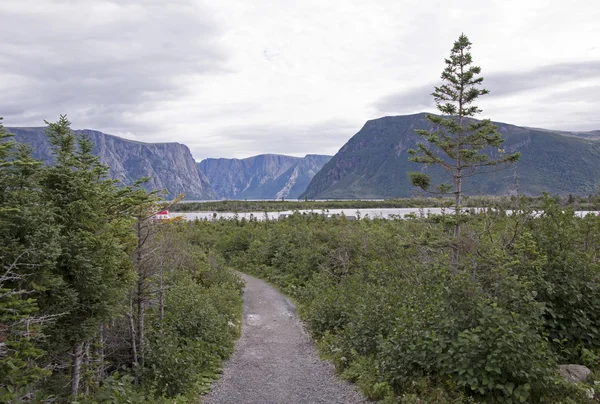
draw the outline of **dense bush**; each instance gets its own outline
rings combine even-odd
[[[161,393],[171,397],[192,392],[206,392],[211,381],[220,370],[222,360],[232,353],[235,340],[239,334],[239,318],[241,314],[241,298],[239,290],[230,285],[215,285],[207,289],[186,275],[174,282],[171,292],[167,297],[165,314],[162,321],[156,311],[152,313],[149,320],[154,324],[147,335],[148,343],[147,367],[145,381]]]
[[[539,216],[529,210],[513,215],[491,212],[465,217],[461,239],[455,240],[452,235],[454,217],[414,217],[408,220],[325,220],[321,217],[297,215],[278,222],[236,221],[199,222],[195,225],[205,233],[217,229],[219,241],[215,243],[232,265],[275,283],[298,301],[300,312],[325,356],[333,360],[343,377],[357,383],[369,398],[408,402],[466,402],[472,399],[490,402],[569,402],[568,395],[577,402],[588,400],[576,389],[567,385],[557,375],[557,365],[561,363],[582,363],[598,369],[600,319],[598,310],[600,287],[600,220],[593,215],[582,219],[547,196],[542,202],[544,213]],[[460,250],[460,262],[452,263],[452,248]]]

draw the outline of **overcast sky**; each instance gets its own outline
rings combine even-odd
[[[301,156],[308,153],[334,154],[368,119],[434,110],[430,94],[438,81],[453,42],[463,31],[473,43],[472,52],[475,63],[481,66],[485,85],[492,93],[480,99],[483,117],[519,125],[572,130],[600,129],[600,9],[599,0],[367,0],[136,0],[0,0],[0,112],[6,126],[43,126],[43,120],[56,120],[61,113],[67,114],[74,128],[89,128],[140,141],[155,142],[175,141],[188,145],[197,160],[207,157],[245,157],[266,152]]]

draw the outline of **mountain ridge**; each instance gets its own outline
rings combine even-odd
[[[434,167],[427,168],[421,164],[409,162],[407,150],[415,147],[418,142],[423,142],[422,138],[413,131],[417,129],[431,129],[426,117],[427,113],[422,112],[417,114],[383,117],[367,121],[359,131],[349,139],[313,179],[301,197],[311,198],[378,198],[411,197],[416,191],[409,182],[407,171],[426,171],[438,179],[442,177],[441,172]],[[542,192],[583,194],[595,193],[600,182],[600,136],[598,131],[578,132],[535,129],[494,121],[506,141],[503,147],[509,152],[522,151],[523,155],[515,169],[475,177],[467,186],[467,194],[483,194],[498,195],[514,193],[516,185],[513,177],[514,171],[518,173],[520,194],[538,194]],[[491,155],[498,154],[492,150]]]
[[[149,190],[166,189],[169,197],[175,197],[181,193],[188,199],[216,199],[216,194],[202,172],[198,171],[195,161],[187,145],[175,142],[145,143],[120,137],[89,129],[73,130],[73,132],[88,135],[94,144],[92,153],[100,157],[101,162],[109,167],[110,177],[119,180],[125,185],[129,185],[140,178],[145,177],[150,177],[149,181],[141,186]],[[51,147],[45,133],[46,127],[5,127],[7,132],[13,134],[18,142],[30,144],[33,149],[33,156],[49,164],[53,162]]]
[[[423,140],[415,133],[414,129],[429,129],[426,112],[407,115],[381,117],[367,121],[360,130],[343,145],[334,157],[310,153],[300,157],[271,153],[242,158],[207,158],[197,163],[186,145],[176,142],[145,143],[89,129],[73,130],[88,135],[94,143],[94,152],[110,169],[110,175],[127,185],[142,177],[153,177],[144,187],[148,189],[166,189],[171,197],[184,193],[187,199],[207,200],[216,199],[237,199],[326,198],[352,199],[404,197],[412,196],[416,191],[408,181],[407,171],[426,171],[439,179],[441,174],[434,169],[408,162],[407,150]],[[522,151],[523,155],[517,167],[505,172],[481,176],[479,180],[467,185],[467,194],[513,194],[517,173],[520,193],[536,195],[542,192],[583,194],[595,193],[600,182],[600,130],[582,131],[554,130],[494,122],[507,142],[503,147],[509,152]],[[52,163],[51,150],[45,132],[46,127],[6,127],[7,131],[15,135],[15,140],[31,144],[34,149],[34,157]]]
[[[331,157],[322,155],[308,154],[303,157],[297,157],[278,154],[263,154],[241,159],[215,158],[207,158],[197,164],[200,170],[206,174],[208,180],[212,185],[219,197],[223,199],[266,199],[297,198],[305,189],[312,178]]]

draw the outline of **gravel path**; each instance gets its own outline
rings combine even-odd
[[[237,404],[250,403],[254,404],[267,403],[281,404],[296,403],[332,403],[349,404],[366,402],[359,392],[351,384],[338,379],[331,364],[320,359],[313,342],[304,330],[292,304],[283,296],[266,283],[253,277],[242,274],[246,284],[244,295],[244,306],[242,332],[234,353],[225,366],[223,376],[216,382],[212,391],[202,399],[202,403]]]

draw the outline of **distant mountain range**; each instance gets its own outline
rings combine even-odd
[[[331,156],[317,155],[307,155],[303,158],[270,154],[266,154],[242,159],[209,158],[198,163],[199,170],[205,174],[218,196],[223,199],[277,199],[286,198],[293,199],[298,198],[303,193],[313,177],[331,158]]]
[[[431,129],[425,113],[411,115],[387,117],[368,121],[359,132],[350,139],[313,179],[301,197],[314,198],[376,198],[409,197],[417,192],[409,182],[407,172],[424,170],[439,179],[443,176],[434,168],[409,162],[407,150],[423,140],[415,133],[415,129]],[[523,127],[495,122],[506,141],[503,147],[507,152],[522,151],[522,156],[518,165],[508,170],[472,177],[465,185],[466,194],[506,195],[516,192],[518,177],[519,193],[537,195],[543,192],[566,194],[583,194],[596,193],[600,182],[600,131],[582,132],[569,132]],[[490,149],[491,155],[498,152]]]
[[[145,187],[149,189],[166,189],[171,197],[183,192],[188,200],[231,199],[292,199],[299,198],[322,199],[353,199],[409,197],[418,192],[409,182],[407,172],[423,170],[440,180],[443,176],[434,168],[409,162],[407,150],[423,140],[413,130],[431,128],[425,113],[413,115],[386,117],[369,121],[333,157],[311,154],[301,157],[266,154],[242,159],[208,158],[197,164],[187,146],[177,143],[145,143],[133,141],[91,130],[76,131],[86,133],[94,143],[93,151],[110,169],[110,175],[127,185],[142,177],[152,177]],[[522,156],[518,165],[508,170],[472,177],[465,185],[466,194],[504,195],[516,193],[517,181],[521,194],[539,195],[543,192],[566,194],[583,194],[596,193],[600,182],[600,131],[579,132],[550,130],[495,123],[506,141],[503,147],[507,152],[522,151]],[[34,157],[52,163],[51,150],[43,127],[29,128],[6,128],[17,140],[34,146]]]
[[[303,158],[279,155],[266,154],[243,159],[206,159],[200,163],[196,162],[187,146],[177,143],[144,143],[129,140],[92,130],[79,130],[78,133],[84,133],[89,136],[94,144],[93,153],[99,156],[101,161],[109,167],[111,177],[119,180],[127,186],[142,177],[151,177],[150,181],[143,186],[148,190],[166,189],[171,197],[184,193],[186,200],[239,199],[268,199],[297,198],[306,188],[312,178],[332,156],[307,155]],[[53,158],[44,127],[23,128],[7,127],[7,131],[15,135],[15,141],[29,144],[33,147],[34,157],[52,164]]]
[[[100,156],[100,160],[110,168],[110,176],[121,181],[127,186],[142,177],[151,177],[150,181],[143,186],[149,190],[166,189],[172,198],[183,192],[187,199],[217,199],[218,197],[203,174],[197,169],[196,162],[187,146],[177,143],[145,143],[128,140],[93,130],[75,131],[89,136],[94,144],[93,153]],[[44,127],[24,128],[6,127],[7,132],[14,134],[16,141],[30,144],[33,148],[35,157],[52,164],[52,155]]]

